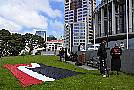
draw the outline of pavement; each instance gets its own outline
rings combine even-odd
[[[98,69],[85,65],[81,65],[83,66],[78,66],[78,67],[88,70],[98,70]],[[69,61],[65,61],[71,64],[75,65],[75,62]]]
[[[40,55],[49,55],[47,56],[51,55],[49,56],[54,55],[55,55],[55,52],[53,51],[45,51],[47,52],[44,51],[40,53],[42,54]]]

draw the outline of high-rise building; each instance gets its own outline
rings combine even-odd
[[[85,50],[86,49],[86,45],[91,42],[91,41],[93,38],[93,12],[95,8],[96,2],[96,0],[65,0],[65,9],[64,16],[65,14],[64,18],[65,20],[64,37],[65,40],[64,41],[66,47],[71,51],[73,47],[77,47],[82,44],[85,46]]]
[[[43,40],[46,41],[47,41],[46,31],[42,30],[38,30],[40,31],[36,31],[36,35],[40,36],[45,39]]]

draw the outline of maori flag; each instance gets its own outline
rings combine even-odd
[[[65,78],[73,76],[80,74],[83,74],[79,72],[75,72],[70,70],[58,68],[45,65],[37,63],[32,63],[30,64],[17,64],[13,65],[9,64],[5,64],[4,67],[10,70],[13,75],[19,80],[23,87],[24,85],[24,87],[29,86],[34,84],[38,84],[48,81],[53,81],[59,79]]]

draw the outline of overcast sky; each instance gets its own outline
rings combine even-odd
[[[4,28],[14,33],[14,32],[23,34],[28,33],[35,33],[36,30],[47,30],[48,35],[60,36],[63,35],[64,21],[64,0],[0,0],[0,29]],[[99,0],[97,2],[97,4],[101,1]]]

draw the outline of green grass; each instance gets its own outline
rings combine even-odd
[[[74,65],[69,64],[67,63],[61,62],[58,60],[59,58],[55,56],[20,56],[16,57],[5,57],[0,60],[0,90],[134,90],[134,76],[132,75],[121,73],[119,74],[121,75],[110,75],[110,77],[104,78],[99,74],[99,71],[90,71],[82,69]],[[10,72],[10,71],[3,67],[4,64],[13,64],[28,63],[32,63],[30,62],[42,63],[51,66],[53,66],[67,69],[79,72],[83,72],[86,74],[83,74],[71,77],[58,80],[56,80],[53,82],[41,83],[43,84],[28,86],[30,87],[25,87],[25,88],[21,86],[19,82]]]

